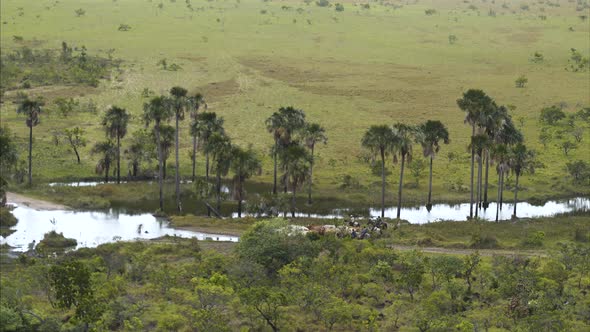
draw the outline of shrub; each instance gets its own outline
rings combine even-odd
[[[328,7],[330,6],[330,2],[327,0],[318,0],[320,1],[316,1],[316,5],[322,7]]]
[[[65,238],[64,233],[59,233],[52,231],[45,234],[43,239],[39,243],[39,249],[49,248],[54,249],[62,249],[70,247],[73,247],[77,245],[77,240],[69,238]]]
[[[425,9],[425,14],[429,16],[436,14],[438,12],[434,9],[427,9],[426,11]]]
[[[528,83],[528,78],[525,77],[527,76],[522,75],[515,80],[515,84],[517,88],[521,88],[525,87],[526,83]]]
[[[451,45],[455,43],[457,40],[457,39],[456,35],[451,34],[451,35],[448,36],[449,45],[450,43]]]
[[[498,248],[499,246],[497,239],[492,235],[486,235],[474,234],[471,239],[470,246],[470,248],[479,249],[491,249]]]
[[[522,245],[526,247],[542,247],[543,245],[544,240],[545,236],[545,233],[541,231],[536,232],[528,235],[526,239],[523,240]]]
[[[585,243],[590,242],[590,231],[587,229],[580,228],[576,228],[575,231],[574,236],[574,240],[578,242],[583,242]]]
[[[335,6],[335,10],[339,12],[345,11],[344,10],[344,6],[342,4],[338,3]]]
[[[572,178],[574,183],[580,184],[586,182],[590,182],[590,165],[586,162],[582,160],[578,160],[573,162],[569,162],[565,165],[568,172]]]

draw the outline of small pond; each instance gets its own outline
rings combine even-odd
[[[195,232],[171,228],[166,220],[160,219],[148,214],[142,214],[132,215],[111,210],[107,212],[82,212],[58,210],[51,211],[37,210],[24,206],[18,206],[12,211],[19,223],[11,229],[17,230],[5,239],[0,237],[0,242],[15,247],[14,251],[26,251],[33,240],[37,243],[43,238],[44,234],[53,230],[59,233],[63,233],[65,237],[77,239],[78,243],[77,248],[86,247],[95,247],[101,244],[119,241],[142,240],[153,239],[167,235],[188,238],[196,238],[200,240],[210,239],[216,241],[228,241],[237,242],[239,237]]]

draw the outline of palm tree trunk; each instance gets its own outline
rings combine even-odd
[[[504,177],[504,172],[502,172],[501,175],[502,181],[501,179],[500,196],[499,204],[500,206],[500,211],[502,211],[503,205],[503,195]]]
[[[177,112],[176,116],[176,120],[175,125],[176,125],[175,136],[175,183],[176,201],[177,209],[179,212],[183,210],[182,209],[180,198],[180,180],[179,157],[179,115]]]
[[[119,131],[117,128],[117,184],[120,184],[120,138]]]
[[[159,174],[158,178],[159,186],[159,203],[160,211],[164,211],[163,190],[163,179],[164,175],[163,170],[164,170],[162,150],[160,139],[160,124],[158,120],[155,127],[157,144],[158,162],[159,165],[158,170]]]
[[[487,209],[489,204],[488,203],[488,189],[489,169],[489,158],[490,158],[489,154],[489,150],[486,150],[486,155],[485,174],[485,179],[484,192],[483,205],[484,209]]]
[[[195,182],[196,178],[196,159],[197,141],[197,137],[195,136],[193,136],[193,141],[192,160],[192,179],[193,183]]]
[[[209,152],[206,152],[206,181],[208,184],[209,180]]]
[[[164,159],[163,162],[163,179],[165,180],[167,176],[167,159]]]
[[[427,210],[430,211],[432,207],[431,200],[432,192],[432,188],[433,168],[433,157],[431,154],[430,158],[429,173],[429,187],[427,205]]]
[[[110,162],[109,162],[104,166],[106,166],[105,173],[105,184],[108,183],[109,179]]]
[[[238,192],[238,218],[241,218],[242,208],[242,200],[243,190],[242,185],[243,185],[241,177],[240,176],[238,180],[239,182],[238,187],[239,185]]]
[[[217,170],[217,184],[216,188],[217,196],[217,203],[216,208],[218,213],[221,213],[221,171],[219,170]]]
[[[515,187],[514,202],[513,218],[516,218],[517,216],[516,211],[517,213],[517,201],[518,189],[519,177],[519,173],[516,173]]]
[[[132,176],[135,177],[137,176],[138,167],[138,163],[137,162],[133,162],[132,165]]]
[[[295,218],[296,200],[296,185],[294,185],[292,189],[293,193],[292,197],[291,210],[292,218]]]
[[[501,167],[498,176],[498,190],[497,195],[496,212],[496,216],[495,221],[498,222],[499,220],[499,214],[500,208],[499,210],[500,203],[499,205],[501,192],[502,182],[502,170]]]
[[[385,158],[384,151],[382,148],[381,153],[381,160],[382,168],[381,172],[382,182],[381,204],[381,218],[384,218],[385,197]]]
[[[32,184],[32,147],[33,131],[33,127],[32,125],[28,127],[30,128],[29,135],[29,148],[28,163],[28,183],[30,187]]]
[[[479,201],[480,195],[480,191],[481,185],[480,187],[481,181],[481,156],[479,156],[478,165],[477,175],[476,186],[476,201],[477,199],[475,206],[475,217],[476,219],[479,215],[479,205],[480,199]]]
[[[278,138],[275,138],[275,144],[273,153],[274,165],[274,173],[273,178],[274,176],[273,187],[273,195],[276,195],[277,193],[277,156],[278,142]]]
[[[401,209],[402,195],[403,181],[403,177],[405,165],[405,161],[406,155],[402,153],[402,160],[401,165],[400,178],[398,192],[398,200],[397,215],[397,219],[400,219]]]
[[[311,205],[312,203],[312,185],[314,158],[314,147],[312,144],[311,151],[310,171],[309,181],[308,196],[308,204]]]
[[[475,150],[473,146],[472,145],[471,152],[471,169],[470,190],[470,213],[469,217],[473,219],[473,214],[474,194],[474,174],[475,154]],[[475,124],[473,124],[472,127],[472,139],[475,135]]]

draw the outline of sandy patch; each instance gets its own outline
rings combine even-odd
[[[66,206],[59,204],[29,197],[14,193],[10,192],[7,192],[7,203],[14,203],[18,205],[23,205],[32,208],[36,210],[69,210],[70,208]]]

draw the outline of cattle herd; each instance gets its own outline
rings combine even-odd
[[[364,225],[353,217],[346,221],[344,225],[339,225],[339,226],[331,224],[321,225],[311,225],[305,226],[293,225],[289,225],[287,231],[289,235],[314,233],[320,235],[332,235],[341,238],[349,237],[353,239],[358,239],[360,240],[370,238],[370,237],[382,234],[383,230],[388,229],[388,223],[384,221],[379,217],[368,219],[365,225]]]

